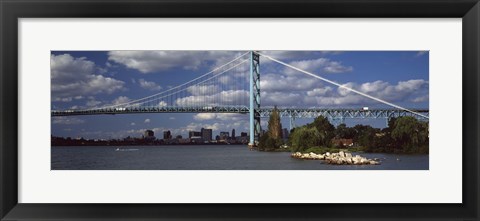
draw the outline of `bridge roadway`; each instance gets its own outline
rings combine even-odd
[[[249,108],[245,106],[235,107],[230,107],[227,106],[223,107],[141,107],[119,108],[92,109],[90,110],[51,110],[51,117],[62,116],[93,115],[105,115],[128,114],[151,113],[234,113],[249,114]],[[406,116],[412,116],[422,120],[429,120],[425,118],[404,110],[394,109],[371,109],[367,110],[359,109],[339,109],[317,108],[278,108],[281,117],[306,118],[314,118],[320,116],[322,116],[333,119],[364,118],[387,118]],[[260,117],[265,118],[269,117],[273,109],[274,108],[261,108],[259,111]],[[415,112],[428,116],[429,110],[427,109],[409,109]]]

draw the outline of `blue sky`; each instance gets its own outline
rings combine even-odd
[[[51,55],[52,109],[58,110],[69,109],[88,109],[124,103],[164,91],[202,75],[244,53],[237,51],[53,51]],[[407,108],[428,108],[429,94],[429,53],[424,51],[270,51],[263,51],[263,53],[300,68],[373,96]],[[52,135],[99,139],[120,138],[128,136],[140,137],[145,129],[153,129],[157,137],[161,137],[163,130],[171,130],[174,135],[188,136],[188,131],[211,127],[216,135],[221,131],[230,131],[235,128],[237,134],[248,131],[248,119],[246,115],[236,114],[217,114],[213,113],[187,114],[144,114],[54,117],[52,121]],[[261,57],[261,106],[298,107],[359,108],[366,106],[373,108],[391,108],[383,104],[340,89],[334,86]],[[380,127],[385,126],[385,120],[363,120],[346,120],[347,125],[352,126],[359,123]],[[236,79],[237,91],[248,93],[248,84]],[[248,61],[234,71],[248,74]],[[308,122],[312,119],[301,119],[296,121],[297,126]],[[281,121],[285,127],[289,127],[288,118]],[[198,94],[185,94],[193,99]],[[267,118],[262,123],[265,128]]]

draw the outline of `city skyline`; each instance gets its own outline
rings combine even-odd
[[[87,51],[54,51],[51,56],[52,80],[52,109],[79,109],[92,108],[126,102],[160,92],[207,72],[216,66],[233,58],[243,52],[216,51],[194,52],[172,51]],[[289,63],[353,88],[408,108],[428,108],[428,52],[409,51],[389,52],[314,52],[274,51],[265,53]],[[56,117],[52,118],[52,135],[101,139],[119,138],[140,134],[147,129],[151,129],[157,134],[169,129],[174,134],[188,135],[188,131],[196,131],[202,128],[210,128],[216,133],[236,128],[240,131],[248,131],[248,115],[228,113],[200,113],[194,114],[177,113],[173,114],[147,114]],[[344,107],[359,108],[363,106],[378,107],[386,107],[313,79],[301,78],[298,74],[266,60],[261,60],[261,80],[262,106],[286,105],[300,107]],[[347,125],[359,123],[380,127],[384,126],[385,120],[362,119],[346,121]],[[303,125],[312,119],[297,119],[297,125]],[[282,125],[288,125],[288,119],[282,119]],[[262,128],[266,127],[266,120],[262,120]]]

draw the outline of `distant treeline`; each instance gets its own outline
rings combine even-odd
[[[301,152],[313,147],[330,148],[355,148],[367,152],[396,153],[420,153],[424,154],[429,152],[429,133],[428,122],[422,122],[413,117],[408,117],[391,118],[386,128],[382,129],[376,128],[366,125],[357,125],[353,127],[348,127],[344,124],[341,124],[335,128],[325,117],[321,116],[316,118],[312,123],[292,129],[288,140],[286,143],[273,133],[270,133],[270,129],[277,132],[278,128],[270,128],[270,121],[275,125],[279,125],[277,115],[272,113],[269,123],[269,131],[262,136],[258,145],[260,150],[273,151],[280,149],[283,144],[287,144],[293,152]],[[334,141],[341,139],[353,139],[353,146],[347,147],[340,143]]]

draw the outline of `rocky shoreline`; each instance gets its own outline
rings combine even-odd
[[[312,152],[308,153],[306,153],[296,152],[291,154],[291,157],[300,159],[317,160],[323,160],[327,163],[329,164],[340,165],[378,165],[381,163],[376,159],[368,159],[364,157],[362,157],[358,155],[353,156],[351,153],[341,151],[338,153],[330,153],[328,152],[324,154],[316,154]]]

